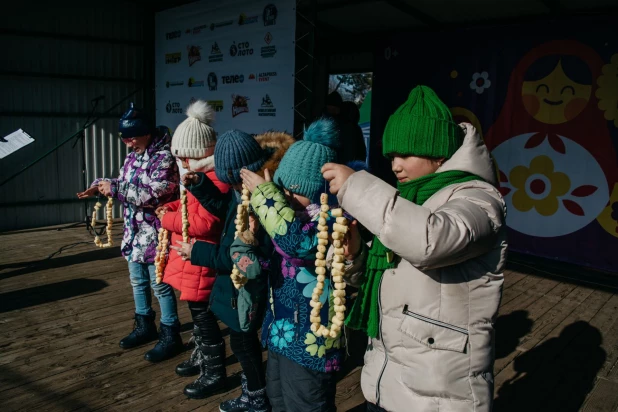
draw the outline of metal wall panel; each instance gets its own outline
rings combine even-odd
[[[142,86],[144,75],[143,19],[137,4],[130,2],[85,2],[81,5],[54,3],[53,7],[38,8],[16,5],[17,9],[0,21],[0,40],[5,58],[0,69],[0,137],[21,128],[31,134],[35,142],[1,160],[0,165],[0,182],[50,150],[81,128],[92,108],[91,99],[104,94],[105,99],[98,104],[97,113],[102,113],[130,93]],[[82,174],[83,155],[80,142],[73,147],[74,139],[14,179],[0,187],[0,231],[83,221],[85,217],[84,203],[77,201],[76,193],[84,189]],[[86,179],[88,185],[95,177],[116,177],[128,150],[117,137],[118,115],[126,110],[130,100],[143,107],[143,92],[141,91],[85,131]],[[113,217],[120,217],[120,206],[116,204]],[[86,209],[89,215],[94,202],[89,202]]]

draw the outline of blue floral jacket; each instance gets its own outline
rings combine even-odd
[[[262,328],[262,342],[269,350],[282,355],[309,369],[321,372],[333,372],[339,370],[342,361],[343,349],[341,334],[337,339],[318,337],[310,330],[310,302],[313,290],[317,283],[315,269],[315,256],[317,252],[317,228],[320,209],[319,205],[313,204],[301,212],[294,212],[287,202],[284,195],[274,183],[268,182],[259,186],[252,195],[252,206],[273,242],[276,251],[270,264],[269,289],[270,307],[266,312]],[[324,305],[321,311],[322,324],[328,325],[334,313],[332,302],[332,287],[327,276],[324,287],[325,292],[321,296],[321,300]],[[331,229],[335,218],[327,219],[327,224]]]

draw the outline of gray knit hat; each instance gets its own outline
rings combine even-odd
[[[216,134],[211,125],[214,121],[214,110],[203,100],[198,100],[189,105],[186,111],[187,118],[181,123],[177,127],[173,135],[171,146],[171,151],[174,156],[193,159],[199,159],[205,157],[210,149],[215,146],[216,140]]]

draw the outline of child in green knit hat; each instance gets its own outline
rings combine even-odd
[[[274,411],[335,411],[336,373],[340,368],[344,354],[342,336],[332,337],[317,336],[312,330],[312,296],[317,284],[316,261],[321,193],[327,192],[327,185],[321,173],[322,165],[336,160],[336,149],[339,143],[339,134],[335,123],[329,119],[318,119],[305,130],[304,139],[293,144],[285,154],[271,182],[248,170],[241,170],[242,181],[252,193],[251,203],[261,223],[272,239],[276,252],[270,262],[269,294],[271,303],[262,326],[262,341],[269,351],[267,367],[267,392]],[[327,326],[334,315],[333,294],[334,287],[327,275],[324,280],[319,310],[322,325]],[[237,240],[231,251],[234,260],[240,262],[247,259],[247,247],[242,240]],[[353,242],[360,246],[360,237],[355,224],[350,224],[349,240],[343,242],[346,251]],[[328,218],[325,223],[331,233],[335,218]]]
[[[355,172],[345,166],[332,163],[324,166],[323,175],[330,183],[330,192],[338,195],[339,204],[374,235],[367,257],[358,251],[354,262],[362,261],[364,269],[358,297],[346,319],[347,326],[367,332],[371,340],[362,375],[362,390],[369,403],[368,410],[409,411],[463,410],[490,411],[493,397],[494,322],[500,301],[506,250],[505,203],[496,187],[497,181],[491,157],[478,132],[469,123],[455,124],[448,108],[428,86],[416,86],[408,98],[388,120],[383,137],[383,154],[391,160],[392,170],[398,180],[396,188],[363,171]],[[348,283],[356,284],[351,276]]]

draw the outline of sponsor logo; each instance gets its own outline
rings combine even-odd
[[[223,54],[220,49],[216,41],[211,47],[211,51],[209,57],[209,61],[210,63],[219,62],[223,61]]]
[[[239,17],[238,22],[239,25],[243,25],[255,23],[258,21],[258,17],[257,15],[249,17],[248,17],[243,13],[241,13]]]
[[[239,42],[237,45],[236,42],[232,42],[234,43],[230,46],[230,54],[232,57],[241,56],[246,56],[253,55],[254,50],[250,47],[250,43],[248,42]]]
[[[214,31],[215,28],[219,28],[231,25],[235,22],[232,20],[228,20],[226,21],[225,21],[217,23],[211,23],[210,27],[211,31]]]
[[[180,62],[181,58],[181,52],[178,52],[174,53],[167,53],[165,56],[165,64],[174,64]]]
[[[235,75],[221,76],[222,82],[224,84],[228,84],[243,83],[244,81],[244,75],[240,74],[241,75]]]
[[[216,75],[214,72],[210,72],[207,77],[207,81],[208,87],[210,91],[214,91],[218,89],[217,88],[218,80]]]
[[[265,35],[264,39],[267,45],[268,46],[262,46],[261,49],[261,57],[264,58],[273,58],[277,51],[275,45],[269,45],[272,41],[272,36],[270,32],[269,32]]]
[[[258,74],[258,82],[267,82],[271,80],[271,77],[275,77],[277,76],[277,72],[262,72]]]
[[[261,107],[258,111],[258,116],[267,116],[272,117],[276,116],[276,109],[270,98],[268,94],[266,94],[262,99]]]
[[[182,109],[179,102],[174,102],[168,101],[167,105],[166,106],[166,111],[167,113],[176,114],[182,114]]]
[[[201,46],[187,46],[189,63],[189,66],[191,66],[197,62],[201,60],[201,53],[200,55]]]
[[[269,4],[264,8],[263,13],[263,18],[264,26],[266,26],[275,25],[276,23],[277,14],[278,14],[276,6],[273,4]]]
[[[206,102],[216,111],[214,112],[221,112],[223,109],[223,101],[221,100],[211,100]]]
[[[175,30],[177,31],[174,31],[166,33],[166,39],[169,40],[180,38],[182,32],[179,30]]]
[[[176,86],[180,86],[184,85],[184,81],[168,81],[167,80],[166,85],[167,88]]]
[[[255,74],[251,73],[248,78],[250,79],[248,80],[255,80],[256,78]]]
[[[200,30],[206,29],[210,26],[206,24],[200,26],[194,27],[192,33],[195,35],[200,33],[202,31]]]
[[[243,113],[249,112],[248,102],[249,98],[246,96],[236,95],[232,95],[232,117],[235,117]]]
[[[197,81],[192,77],[191,76],[188,80],[188,86],[191,87],[202,87],[204,86],[204,82],[203,80],[199,81]]]

